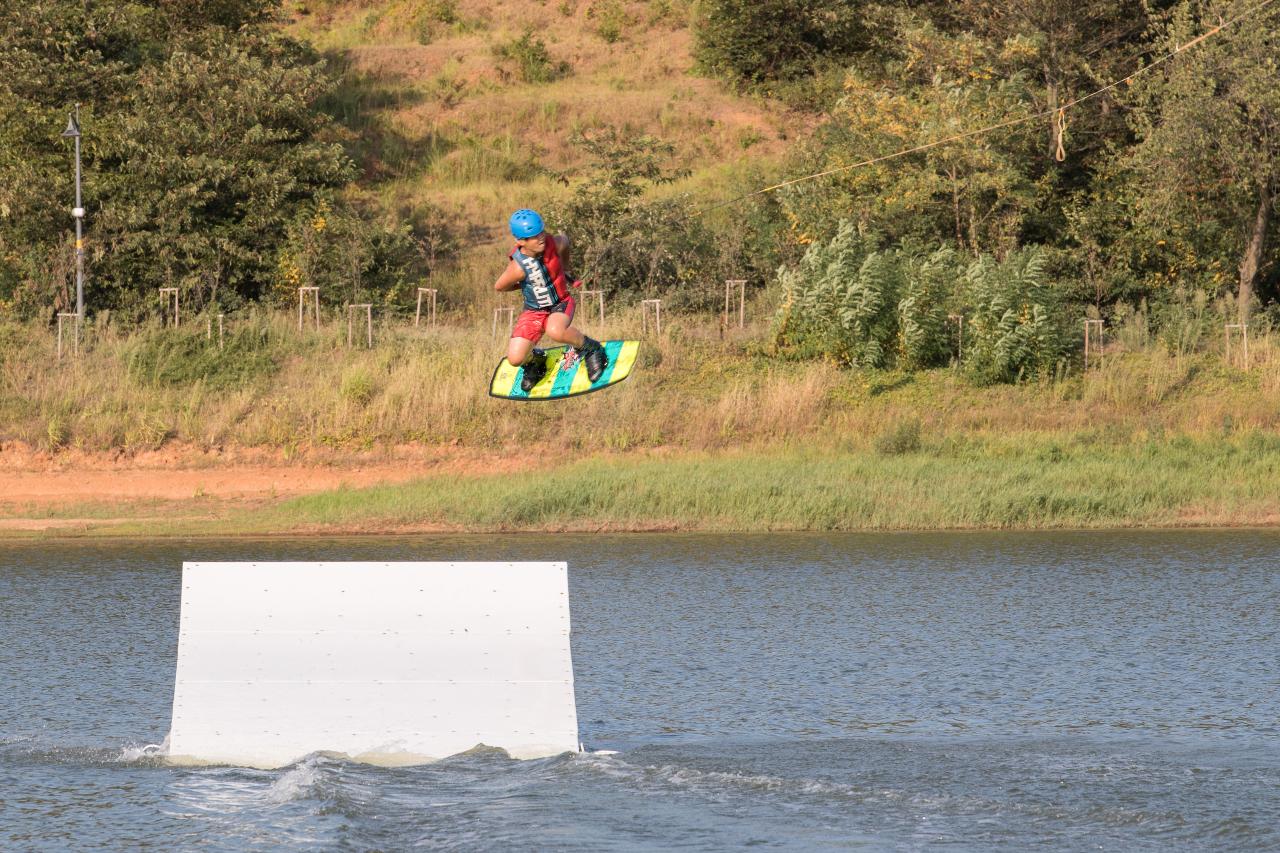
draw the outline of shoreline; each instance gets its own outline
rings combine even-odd
[[[318,529],[292,529],[273,532],[237,532],[185,530],[178,532],[142,533],[132,528],[125,532],[117,532],[111,524],[132,524],[148,519],[72,519],[63,524],[27,527],[5,525],[0,519],[0,545],[31,543],[71,543],[173,541],[289,541],[422,537],[439,536],[489,536],[518,533],[538,535],[675,536],[750,536],[786,535],[790,536],[958,534],[1009,533],[1029,534],[1116,533],[1164,533],[1265,532],[1280,531],[1280,520],[1269,522],[1246,521],[1237,523],[1215,520],[1125,525],[1069,526],[1048,525],[1015,527],[1003,526],[858,528],[822,529],[802,528],[742,529],[663,525],[601,528],[575,527],[472,528],[443,525],[392,527],[342,527]]]
[[[1271,529],[1280,525],[1280,441],[1222,437],[1107,447],[1064,443],[1063,436],[1021,436],[958,451],[944,442],[891,456],[865,449],[772,447],[682,452],[669,448],[597,453],[560,465],[474,449],[426,446],[347,456],[335,453],[273,460],[267,455],[191,467],[176,447],[167,458],[129,461],[77,459],[75,465],[44,464],[45,471],[0,464],[0,540],[54,539],[359,537],[514,533],[571,534],[1044,531]]]

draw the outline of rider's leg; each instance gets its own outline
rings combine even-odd
[[[534,341],[528,339],[523,337],[512,337],[509,341],[506,357],[508,361],[512,366],[519,367],[527,360],[534,345]]]
[[[550,315],[546,325],[546,334],[557,342],[564,343],[579,349],[583,347],[586,339],[582,332],[572,326],[570,316],[565,313],[558,312]]]

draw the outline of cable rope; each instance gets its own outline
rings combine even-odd
[[[1132,81],[1140,75],[1170,60],[1220,32],[1258,13],[1277,2],[1277,0],[1264,0],[1236,16],[1226,20],[1219,19],[1218,24],[1187,42],[1176,46],[1174,50],[1127,75],[1085,95],[1053,108],[919,145],[888,154],[786,181],[704,208],[697,215],[793,185],[921,152],[947,144],[1051,116],[1055,117],[1059,159],[1066,159],[1062,146],[1062,138],[1066,125],[1065,111]]]

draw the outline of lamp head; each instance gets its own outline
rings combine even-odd
[[[61,137],[76,138],[81,136],[81,132],[74,116],[69,117],[67,128],[62,132]]]

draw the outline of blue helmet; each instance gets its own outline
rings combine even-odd
[[[510,228],[513,236],[518,239],[528,239],[542,233],[544,229],[544,224],[542,218],[536,211],[529,209],[521,209],[513,213],[510,219]]]

